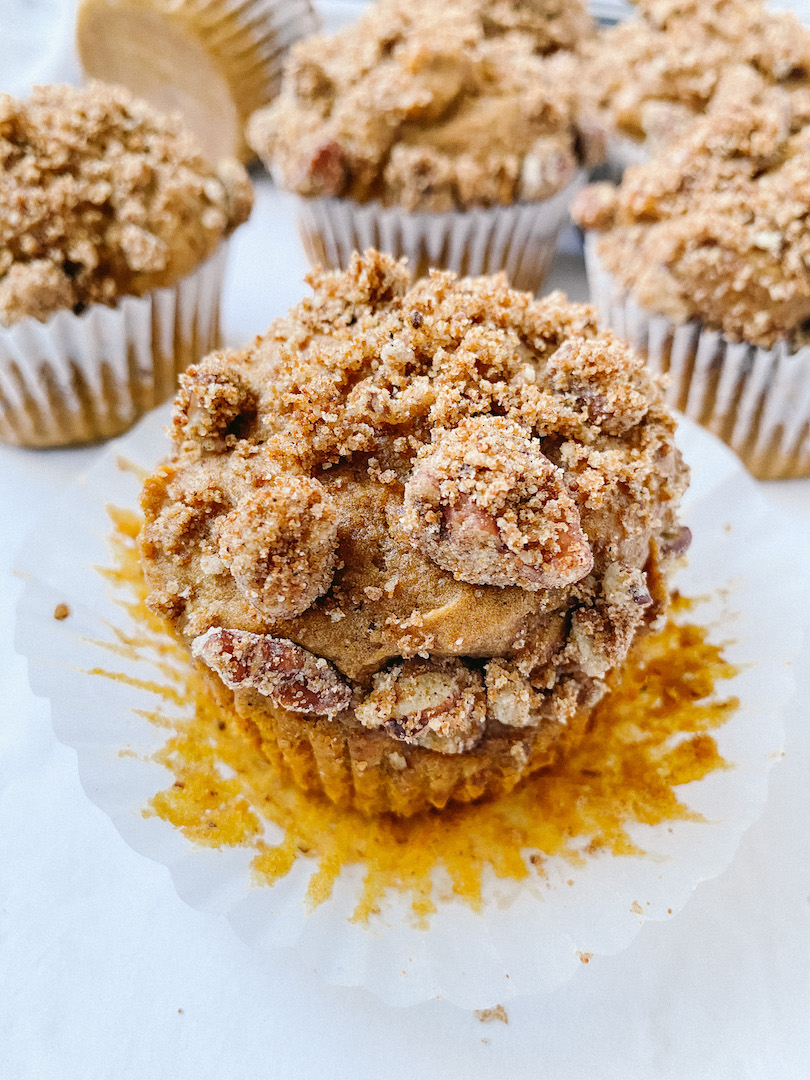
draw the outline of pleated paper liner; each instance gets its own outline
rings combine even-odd
[[[169,867],[180,895],[195,908],[225,915],[243,941],[275,958],[283,947],[332,985],[364,987],[391,1004],[408,1005],[438,997],[468,1009],[491,1006],[524,994],[547,993],[586,968],[584,963],[626,948],[648,919],[668,920],[681,909],[699,882],[722,872],[733,856],[742,834],[762,811],[770,769],[782,746],[781,713],[793,690],[792,665],[810,609],[804,539],[766,499],[729,450],[687,421],[678,438],[693,475],[682,516],[695,535],[688,562],[676,583],[687,595],[703,598],[688,618],[734,668],[707,703],[739,702],[710,733],[727,767],[711,769],[701,780],[666,789],[684,813],[654,826],[635,813],[623,825],[630,843],[620,855],[585,832],[567,840],[577,850],[556,854],[539,835],[554,827],[552,808],[539,810],[533,781],[500,800],[447,810],[387,827],[341,811],[289,784],[282,788],[273,770],[255,776],[256,790],[276,801],[276,809],[254,813],[259,849],[247,838],[218,847],[203,843],[214,825],[228,826],[239,807],[239,759],[217,756],[226,747],[265,762],[238,733],[227,710],[190,715],[195,733],[186,728],[189,704],[176,689],[187,685],[187,659],[156,620],[145,626],[133,601],[129,577],[100,571],[115,565],[110,507],[117,507],[129,545],[117,549],[133,568],[137,500],[144,472],[152,471],[165,451],[164,426],[169,409],[159,409],[105,451],[83,480],[66,490],[46,517],[61,528],[39,527],[28,537],[16,568],[27,578],[18,616],[16,647],[27,657],[32,688],[50,699],[55,732],[76,751],[84,789],[137,851]],[[226,800],[202,815],[198,836],[147,809],[160,797],[182,813],[190,791],[167,765],[183,747],[197,751],[201,770],[189,785],[204,798],[221,789]],[[638,743],[637,707],[657,709],[651,700],[644,706],[629,704],[626,725],[630,747]],[[417,857],[422,917],[417,917],[407,874]],[[669,751],[676,756],[688,748],[702,712]],[[694,647],[675,641],[680,665],[693,663]],[[463,893],[479,873],[481,888],[473,905]],[[461,878],[462,894],[454,891],[448,865]],[[53,618],[58,604],[67,605],[68,618]],[[345,857],[349,840],[358,854]]]
[[[125,432],[142,415],[174,394],[179,373],[220,344],[220,299],[228,244],[223,242],[213,256],[171,288],[160,288],[141,297],[125,296],[113,307],[94,303],[80,314],[61,310],[44,323],[30,317],[0,332],[0,441],[31,447],[49,447],[102,440]]]
[[[372,247],[401,259],[404,255],[415,278],[425,276],[432,267],[454,271],[464,277],[505,272],[513,288],[539,292],[547,276],[561,230],[569,220],[568,212],[572,199],[585,182],[585,173],[581,171],[566,188],[544,201],[439,213],[411,212],[377,203],[360,204],[341,198],[296,199],[300,234],[310,263],[329,269],[347,269],[353,252]]]
[[[601,263],[597,249],[599,236],[594,233],[586,237],[586,262],[591,299],[597,305],[601,324],[614,330],[645,356],[652,370],[668,375],[667,400],[671,405],[718,436],[735,451],[752,474],[760,479],[784,479],[810,476],[810,346],[795,348],[783,342],[768,350],[745,342],[736,343],[695,321],[677,325],[665,316],[647,313],[636,304],[627,290],[619,285]]]
[[[124,85],[162,111],[180,111],[212,161],[228,156],[252,157],[243,136],[244,125],[253,111],[269,103],[278,92],[285,53],[294,41],[316,31],[321,24],[309,0],[82,0],[78,11],[77,38],[81,63],[88,76]]]

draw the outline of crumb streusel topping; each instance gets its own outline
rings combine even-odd
[[[508,288],[503,277],[459,280],[449,271],[412,283],[404,265],[369,251],[344,273],[310,274],[313,293],[245,350],[216,353],[184,375],[173,415],[173,457],[145,483],[142,550],[152,609],[168,618],[196,654],[233,689],[268,696],[279,706],[385,732],[393,739],[445,753],[462,753],[495,729],[561,724],[600,695],[607,671],[622,661],[636,632],[653,621],[667,600],[661,565],[685,543],[675,515],[686,478],[658,385],[625,343],[596,328],[593,311],[554,294],[540,301]]]
[[[697,121],[685,136],[659,151],[649,163],[628,170],[619,188],[604,183],[584,189],[571,210],[580,226],[602,232],[597,251],[604,265],[645,309],[665,315],[679,324],[695,317],[734,340],[746,340],[769,349],[782,339],[795,340],[804,335],[810,315],[810,130],[792,108],[793,96],[774,88],[766,105],[732,107]]]
[[[578,62],[570,51],[591,31],[590,19],[581,0],[563,5],[549,0],[457,0],[439,6],[429,0],[381,0],[357,24],[330,36],[318,35],[292,46],[279,99],[252,117],[248,139],[282,186],[307,197],[344,196],[362,203],[374,199],[412,211],[438,211],[545,199],[567,186],[580,166],[599,163],[605,148],[600,126],[580,117]]]
[[[204,159],[195,139],[185,132],[177,118],[161,115],[123,89],[95,82],[82,89],[66,86],[39,86],[25,102],[0,93],[0,325],[8,326],[30,315],[43,321],[62,308],[78,312],[91,303],[113,304],[123,295],[140,295],[156,287],[172,285],[212,254],[224,236],[249,216],[253,196],[247,175],[238,161],[225,159],[216,170]]]
[[[612,26],[584,45],[588,87],[595,106],[609,127],[636,140],[648,139],[654,145],[670,141],[688,127],[695,117],[734,102],[759,103],[767,89],[776,85],[801,91],[802,108],[807,114],[810,103],[810,32],[793,13],[769,11],[764,0],[633,0],[640,16]]]

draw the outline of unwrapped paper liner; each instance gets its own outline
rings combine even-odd
[[[555,252],[559,233],[569,219],[569,207],[578,190],[585,184],[586,174],[581,170],[566,187],[547,200],[486,208],[441,212],[410,212],[397,207],[385,207],[376,202],[361,204],[342,198],[297,199],[299,231],[310,263],[330,269],[346,269],[354,252],[374,248],[399,258],[406,256],[414,277],[424,277],[431,268],[448,269],[466,277],[505,272],[511,286],[536,293],[542,287]]]
[[[43,323],[31,316],[7,328],[0,328],[0,442],[43,447],[102,440],[125,432],[139,417],[174,394],[178,374],[220,344],[220,302],[228,242],[223,242],[212,256],[173,287],[157,289],[140,297],[125,296],[113,307],[93,303],[80,314],[62,310]]]
[[[252,848],[210,848],[194,844],[166,821],[142,813],[152,797],[171,783],[170,774],[153,757],[164,745],[168,732],[144,719],[156,706],[149,689],[164,659],[128,658],[120,643],[143,632],[117,601],[120,597],[96,567],[110,565],[108,506],[136,507],[142,479],[121,461],[151,471],[165,452],[166,409],[160,409],[106,450],[94,468],[49,510],[48,525],[29,536],[17,567],[28,579],[19,609],[16,645],[27,658],[33,691],[50,698],[57,737],[76,749],[83,787],[136,850],[169,867],[179,894],[195,908],[225,914],[242,940],[271,953],[284,946],[331,984],[364,987],[390,1004],[409,1005],[437,997],[467,1008],[484,1008],[524,994],[550,992],[584,968],[582,958],[616,953],[628,945],[647,919],[667,919],[679,911],[700,881],[717,875],[728,865],[746,828],[759,816],[766,797],[768,771],[782,749],[782,710],[792,693],[791,661],[800,647],[802,624],[807,618],[807,568],[802,539],[765,499],[729,451],[694,425],[685,424],[678,437],[694,479],[684,502],[684,520],[695,534],[688,565],[675,582],[687,595],[706,597],[690,616],[708,628],[738,673],[719,688],[723,699],[736,695],[741,705],[715,733],[719,751],[730,765],[678,790],[677,796],[706,819],[627,827],[643,855],[617,857],[605,851],[588,854],[584,839],[582,866],[556,856],[543,859],[544,874],[516,881],[484,875],[482,910],[474,911],[437,876],[436,908],[426,929],[415,924],[409,895],[389,891],[368,923],[351,920],[362,891],[363,866],[344,868],[329,899],[311,911],[305,896],[315,862],[302,855],[275,885],[256,885],[251,877]],[[71,617],[57,622],[53,609],[67,603]],[[123,673],[113,680],[98,675],[98,667]]]
[[[719,331],[711,330],[696,321],[678,325],[665,316],[645,312],[605,268],[598,255],[599,233],[586,236],[586,263],[591,300],[598,306],[600,325],[613,329],[646,357],[651,370],[668,375],[667,402],[729,444],[756,478],[769,479],[810,476],[810,345],[795,349],[782,342],[768,350],[745,342],[731,342]]]

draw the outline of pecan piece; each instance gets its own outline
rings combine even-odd
[[[337,554],[337,514],[332,499],[317,480],[298,476],[271,476],[241,498],[234,509],[222,519],[219,529],[219,556],[230,571],[240,591],[251,604],[272,618],[292,618],[306,610],[331,585]]]
[[[409,660],[398,663],[374,676],[372,690],[363,702],[355,708],[357,719],[366,727],[384,730],[392,738],[447,754],[462,753],[474,747],[483,735],[486,713],[483,683],[480,675],[455,659],[438,660]]]
[[[213,627],[192,641],[191,653],[213,670],[231,690],[252,689],[270,698],[280,707],[296,712],[332,716],[346,709],[351,701],[351,689],[334,665],[287,639],[232,629]]]
[[[494,658],[487,665],[485,675],[488,716],[504,726],[515,728],[537,727],[546,724],[566,725],[580,710],[592,707],[604,693],[604,684],[590,678],[562,676],[557,678],[547,691],[536,690],[530,680],[508,661]]]
[[[520,587],[533,591],[569,585],[585,577],[593,566],[593,554],[580,522],[577,505],[566,488],[562,471],[543,455],[538,440],[529,436],[521,426],[505,418],[477,417],[463,420],[455,430],[440,433],[434,444],[420,452],[412,474],[405,487],[403,526],[410,543],[458,579],[469,583]]]

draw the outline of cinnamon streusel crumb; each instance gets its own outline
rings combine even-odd
[[[810,87],[810,32],[794,14],[769,10],[763,0],[633,0],[640,16],[612,26],[584,46],[586,80],[594,106],[610,128],[638,140],[648,140],[654,145],[671,141],[703,112],[724,108],[729,102],[759,104],[769,88],[779,85],[798,93],[805,103]]]
[[[205,161],[195,140],[184,132],[177,118],[160,115],[121,88],[96,83],[82,89],[65,86],[39,86],[25,102],[0,93],[0,325],[8,326],[30,315],[42,321],[60,309],[80,311],[90,303],[114,304],[122,295],[140,295],[155,288],[173,284],[207,258],[229,232],[249,216],[253,194],[245,171],[236,161],[223,161],[218,171]]]
[[[735,105],[699,120],[684,137],[660,151],[648,164],[628,170],[619,189],[606,184],[584,189],[571,211],[581,226],[602,232],[597,252],[605,266],[644,309],[665,315],[677,323],[697,318],[734,340],[747,340],[768,349],[784,338],[795,342],[805,336],[810,307],[810,130],[794,107],[794,96],[773,88],[765,105]]]
[[[600,161],[604,142],[599,126],[580,116],[578,65],[571,51],[590,31],[590,20],[581,1],[562,5],[542,0],[522,4],[507,0],[458,0],[438,6],[429,0],[381,0],[356,25],[331,36],[317,36],[293,46],[279,99],[252,119],[248,139],[282,185],[306,197],[345,196],[360,202],[376,199],[411,210],[438,211],[546,199],[570,183],[579,165]]]

